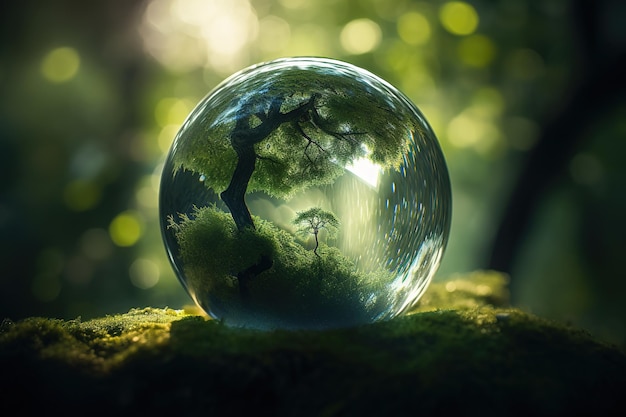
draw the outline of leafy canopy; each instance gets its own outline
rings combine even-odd
[[[274,129],[254,146],[257,162],[248,185],[247,191],[262,190],[273,196],[285,198],[312,185],[328,184],[341,174],[345,165],[363,156],[384,168],[397,168],[401,164],[411,132],[420,129],[412,123],[414,116],[401,95],[384,84],[377,85],[360,73],[351,76],[330,67],[314,72],[309,68],[291,68],[287,71],[276,70],[249,77],[239,76],[224,84],[202,102],[191,115],[181,130],[172,154],[176,170],[185,169],[205,175],[205,185],[219,193],[227,187],[237,164],[237,154],[233,147],[232,138],[237,126],[247,125],[251,130],[274,118],[281,118]],[[297,119],[289,120],[289,114],[297,114]],[[308,106],[305,112],[293,111]]]
[[[333,214],[318,207],[314,207],[305,211],[299,212],[293,222],[298,228],[296,233],[302,236],[306,236],[308,234],[312,234],[317,235],[321,229],[325,229],[328,233],[330,237],[334,237],[338,231],[339,222]]]

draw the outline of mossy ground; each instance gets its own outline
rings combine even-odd
[[[502,276],[494,273],[476,273],[433,284],[414,313],[385,322],[331,331],[259,331],[231,328],[190,311],[146,308],[88,321],[72,320],[68,321],[34,317],[14,323],[5,319],[0,330],[0,415],[14,409],[23,414],[62,412],[66,415],[130,415],[287,416],[524,415],[530,416],[621,415],[625,406],[626,354],[617,348],[603,344],[584,331],[551,322],[507,306],[506,286]]]
[[[385,287],[395,276],[382,268],[360,273],[355,264],[335,247],[320,243],[317,256],[313,250],[308,250],[291,234],[254,215],[255,229],[238,230],[230,215],[210,206],[195,209],[192,218],[181,214],[179,223],[170,218],[170,227],[174,232],[179,245],[181,264],[190,291],[201,306],[217,317],[228,317],[230,324],[259,328],[325,328],[368,322],[387,313],[387,300],[394,296]],[[253,266],[264,256],[271,259],[271,266],[244,283],[249,296],[244,300],[240,292],[242,283],[236,276]]]

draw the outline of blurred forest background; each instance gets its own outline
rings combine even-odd
[[[157,201],[161,165],[178,127],[197,102],[225,77],[251,64],[284,56],[309,55],[339,58],[372,71],[404,91],[426,115],[439,139],[448,162],[453,188],[453,222],[449,244],[436,280],[443,280],[457,273],[490,268],[509,273],[512,303],[530,312],[584,327],[600,338],[626,346],[626,273],[622,262],[626,257],[626,88],[626,1],[511,0],[425,1],[401,0],[51,0],[2,2],[0,16],[0,317],[14,320],[37,315],[69,319],[119,313],[145,306],[180,308],[191,301],[171,271],[160,237]]]

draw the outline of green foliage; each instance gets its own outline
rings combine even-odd
[[[308,234],[316,234],[322,229],[326,229],[330,237],[334,237],[336,234],[339,226],[339,222],[333,213],[324,210],[318,207],[314,207],[304,211],[298,212],[296,217],[293,221],[294,224],[298,226],[297,233],[304,236]]]
[[[185,264],[185,272],[188,277],[195,281],[198,289],[209,291],[214,291],[215,286],[233,285],[231,277],[239,271],[243,270],[255,264],[261,255],[267,255],[272,256],[275,250],[274,241],[264,236],[262,227],[259,231],[249,230],[238,231],[231,216],[217,209],[212,207],[200,209],[195,208],[192,219],[185,215],[180,215],[180,222],[176,223],[173,218],[169,218],[169,227],[174,229]]]
[[[321,257],[316,257],[295,240],[293,235],[277,228],[271,223],[255,217],[256,229],[249,228],[238,231],[230,215],[212,207],[196,208],[192,217],[181,216],[178,224],[170,218],[170,227],[175,229],[175,234],[178,241],[187,279],[198,289],[198,294],[208,294],[211,302],[204,300],[207,304],[214,303],[236,314],[245,314],[248,307],[260,317],[287,317],[293,326],[303,320],[352,320],[359,316],[381,313],[384,306],[385,285],[394,277],[385,270],[362,272],[357,270],[355,264],[337,249],[320,243],[319,250]],[[250,305],[246,305],[240,297],[236,275],[257,262],[261,256],[269,256],[273,262],[272,267],[249,281]],[[208,312],[214,305],[202,305]],[[382,295],[377,298],[373,294]]]
[[[338,219],[330,212],[324,210],[319,207],[314,207],[298,213],[293,222],[298,228],[296,234],[306,237],[309,234],[314,234],[316,245],[315,243],[314,253],[319,256],[317,252],[319,241],[318,235],[321,230],[326,230],[329,238],[335,237],[337,233],[339,225]]]
[[[374,90],[369,84],[345,76],[339,71],[329,69],[313,78],[311,72],[301,68],[276,74],[266,74],[262,81],[245,79],[241,76],[220,86],[191,115],[180,133],[172,156],[176,169],[186,169],[203,174],[206,178],[205,185],[219,193],[227,187],[235,168],[237,156],[229,142],[237,123],[247,125],[251,131],[271,118],[284,118],[268,136],[254,145],[257,158],[255,170],[248,185],[248,191],[262,190],[276,197],[287,197],[310,186],[328,184],[343,172],[343,165],[364,156],[385,168],[398,167],[408,146],[409,133],[406,128],[418,133],[419,127],[412,124],[413,114],[406,113],[401,98]],[[298,119],[290,120],[285,116],[312,102],[314,106]],[[234,82],[241,82],[236,90],[244,92],[235,98],[229,97],[228,90]],[[279,114],[271,113],[277,99],[280,103]]]

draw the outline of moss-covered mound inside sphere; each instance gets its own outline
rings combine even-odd
[[[325,323],[335,320],[348,324],[355,322],[369,322],[387,309],[385,283],[390,283],[393,277],[390,273],[381,269],[359,273],[355,264],[336,248],[321,242],[315,251],[307,249],[296,236],[278,228],[271,223],[254,216],[255,227],[238,230],[230,215],[212,206],[195,209],[192,217],[182,215],[177,223],[170,218],[170,227],[174,229],[186,278],[190,287],[195,289],[196,297],[206,310],[217,312],[217,316],[227,315],[233,322],[250,323],[260,322],[279,323],[281,328],[300,327],[315,327],[314,323],[319,322],[321,327],[328,327]],[[270,266],[244,281],[245,270],[254,269],[265,256]],[[371,298],[371,294],[381,294],[378,299],[373,298],[369,303],[363,301]]]
[[[0,329],[0,414],[9,416],[9,409],[27,415],[58,413],[74,415],[341,416],[415,416],[420,415],[507,416],[533,416],[622,415],[626,401],[626,355],[619,349],[600,342],[587,333],[507,307],[505,281],[495,273],[476,273],[433,284],[415,313],[381,323],[330,331],[255,331],[235,328],[180,310],[146,308],[88,321],[39,318],[35,317],[15,322],[4,320]]]

